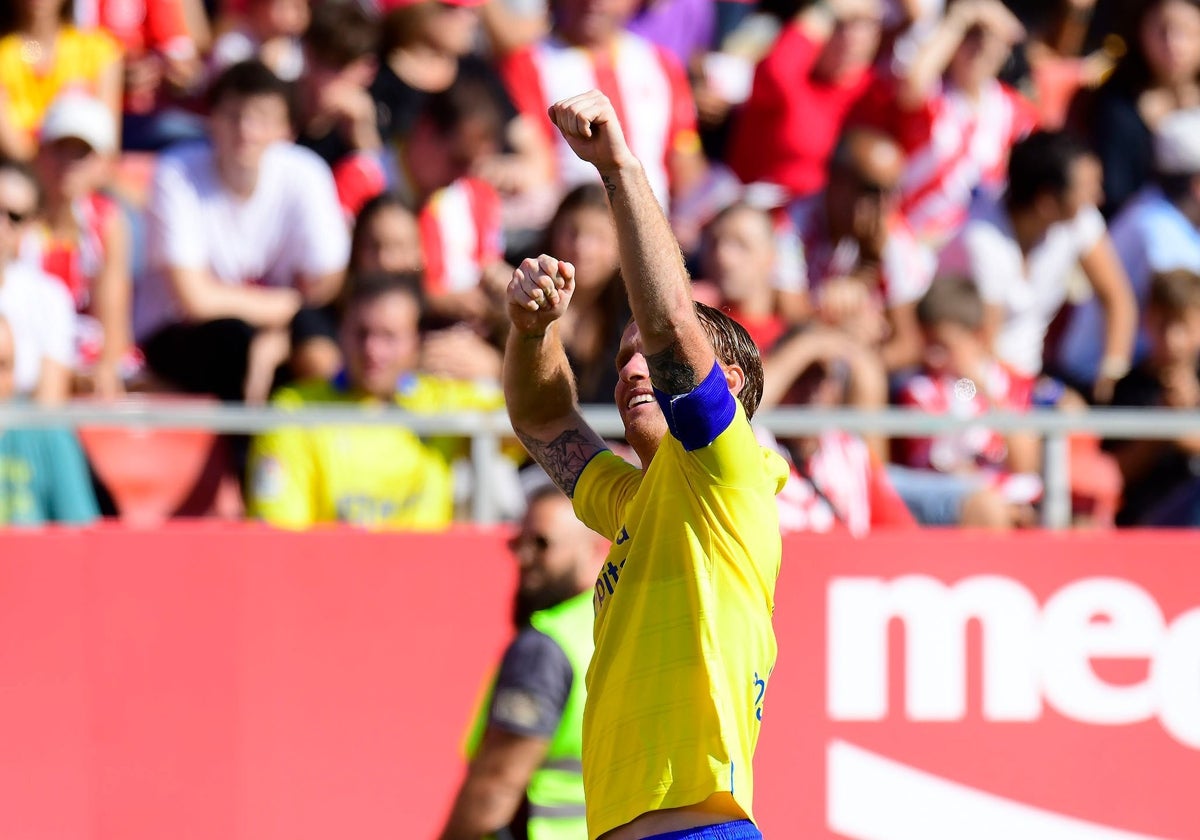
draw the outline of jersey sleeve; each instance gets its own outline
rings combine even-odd
[[[252,517],[280,527],[303,530],[317,522],[316,488],[317,474],[314,456],[303,429],[292,427],[279,429],[256,437],[252,444],[249,458],[248,513]]]
[[[513,734],[550,739],[557,729],[567,702],[575,676],[568,658],[560,646],[549,636],[532,628],[524,628],[510,645],[502,661],[488,712],[488,724]]]
[[[636,494],[642,479],[641,471],[607,449],[595,455],[583,469],[576,484],[573,496],[573,506],[577,517],[592,530],[606,539],[615,540],[622,521],[624,509]]]

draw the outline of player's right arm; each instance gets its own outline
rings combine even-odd
[[[507,290],[507,305],[511,328],[508,336],[503,367],[503,387],[510,420],[518,437],[528,451],[560,489],[573,499],[576,483],[584,468],[596,454],[608,448],[583,419],[578,406],[575,380],[559,335],[559,319],[566,310],[574,290],[574,266],[543,254],[539,259],[526,259],[516,270]]]

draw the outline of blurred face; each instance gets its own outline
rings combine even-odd
[[[1071,163],[1067,189],[1062,195],[1056,197],[1048,194],[1041,199],[1039,206],[1044,219],[1048,225],[1073,220],[1083,208],[1090,205],[1099,188],[1095,183],[1097,173],[1095,166],[1086,156],[1081,156]]]
[[[213,109],[209,122],[210,135],[216,158],[222,167],[231,167],[244,172],[257,171],[262,155],[271,144],[286,139],[290,133],[287,104],[282,98],[272,95],[256,95],[247,97],[227,96]]]
[[[575,516],[570,500],[565,497],[549,496],[532,501],[517,532],[507,544],[517,563],[519,575],[517,593],[518,612],[529,613],[552,606],[576,594],[579,590],[583,564],[588,562],[594,541],[590,534]]]
[[[479,11],[477,7],[466,7],[433,0],[436,11],[425,18],[424,39],[429,45],[442,52],[460,56],[470,54],[476,42],[479,20]]]
[[[419,306],[409,294],[392,292],[355,306],[348,313],[343,329],[343,343],[350,380],[357,388],[381,400],[389,400],[395,394],[397,381],[415,366],[419,350]]]
[[[1169,317],[1153,308],[1148,312],[1148,322],[1153,344],[1153,353],[1156,360],[1160,365],[1182,365],[1195,366],[1200,359],[1200,306],[1188,307],[1183,313]]]
[[[73,199],[89,195],[101,187],[105,179],[105,162],[103,157],[82,140],[77,138],[63,138],[39,147],[35,164],[40,180],[51,198]]]
[[[252,14],[258,30],[264,37],[288,37],[299,38],[307,28],[311,17],[311,11],[307,0],[257,0],[252,7]]]
[[[0,266],[15,258],[26,224],[35,216],[37,201],[36,187],[29,180],[18,173],[8,170],[0,170]]]
[[[578,46],[606,46],[625,26],[641,4],[641,0],[558,0],[555,9],[555,23],[557,32],[569,42]]]
[[[594,289],[604,285],[613,275],[619,264],[619,253],[615,227],[607,210],[590,207],[583,207],[565,214],[559,221],[552,234],[550,252],[575,265],[577,287],[583,289]]]
[[[754,210],[744,209],[725,214],[710,226],[706,239],[703,260],[704,276],[718,284],[725,299],[733,303],[743,302],[771,291],[771,278],[775,257],[775,243],[770,221],[766,214]]]
[[[27,23],[35,20],[40,21],[50,19],[61,19],[67,0],[18,0],[18,8],[22,11],[21,20]]]
[[[0,320],[0,401],[10,399],[15,392],[14,369],[14,361],[15,345],[11,330],[6,321]]]
[[[824,79],[838,80],[864,72],[873,62],[880,43],[881,29],[881,10],[873,4],[866,3],[861,10],[838,21],[830,38],[822,50],[817,66],[817,74]]]
[[[888,218],[894,210],[903,166],[903,158],[894,145],[875,138],[866,137],[852,143],[848,163],[832,168],[826,192],[827,209],[832,226],[838,231],[854,231],[871,225],[875,220]]]
[[[969,30],[954,55],[948,69],[950,78],[958,88],[975,90],[986,81],[997,77],[1009,56],[1011,45],[987,27],[975,26]]]
[[[614,394],[615,403],[626,431],[626,439],[642,458],[644,466],[668,431],[665,418],[654,396],[647,362],[643,352],[641,337],[636,324],[631,321],[623,334],[616,362],[619,377]]]
[[[948,322],[941,322],[923,329],[925,338],[924,361],[926,367],[932,374],[961,377],[976,369],[979,359],[983,352],[983,343],[975,332],[960,324]]]
[[[1147,13],[1140,32],[1141,45],[1151,72],[1158,84],[1172,84],[1193,80],[1200,72],[1200,8],[1185,0],[1166,0]]]
[[[394,206],[379,210],[366,224],[365,231],[360,239],[358,252],[355,256],[355,271],[363,273],[399,273],[422,270],[423,260],[420,237],[416,219],[406,210]]]

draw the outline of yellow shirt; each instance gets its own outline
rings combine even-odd
[[[575,488],[574,507],[581,520],[614,543],[595,587],[595,651],[587,676],[588,700],[584,718],[583,764],[589,836],[594,838],[647,812],[701,803],[715,793],[728,792],[746,815],[752,819],[752,759],[759,732],[764,691],[777,654],[772,619],[774,590],[782,554],[775,498],[789,474],[781,456],[760,447],[739,403],[732,423],[708,446],[689,452],[672,436],[665,437],[645,474],[606,451],[598,455],[584,468]]]
[[[446,527],[453,519],[451,460],[466,447],[461,437],[423,440],[403,426],[369,426],[295,427],[281,428],[256,437],[250,450],[250,514],[277,526],[300,529],[319,523],[344,522],[375,529],[433,530]],[[504,405],[500,389],[468,382],[412,374],[404,379],[394,402],[404,410],[426,413],[465,410],[496,410]],[[368,403],[368,399],[323,381],[279,390],[273,402],[291,408],[313,403]]]
[[[61,28],[53,47],[53,63],[43,75],[29,60],[23,36],[15,33],[0,38],[0,86],[5,94],[8,117],[17,128],[32,134],[38,131],[48,107],[59,94],[67,89],[80,88],[94,95],[98,93],[98,83],[105,70],[121,57],[121,48],[118,42],[107,33],[99,30],[81,31],[71,26]]]

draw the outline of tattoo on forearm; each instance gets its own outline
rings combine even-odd
[[[600,449],[595,440],[585,435],[576,429],[570,429],[548,442],[537,439],[527,434],[517,431],[517,436],[530,454],[543,468],[558,487],[564,491],[569,497],[573,497],[575,486],[580,474],[589,461]]]
[[[688,393],[700,383],[695,370],[683,357],[681,345],[676,341],[666,349],[646,357],[653,384],[660,390],[672,395]]]
[[[603,184],[610,199],[611,200],[615,193],[617,188],[617,185],[611,177],[607,175],[602,175],[601,178]]]

